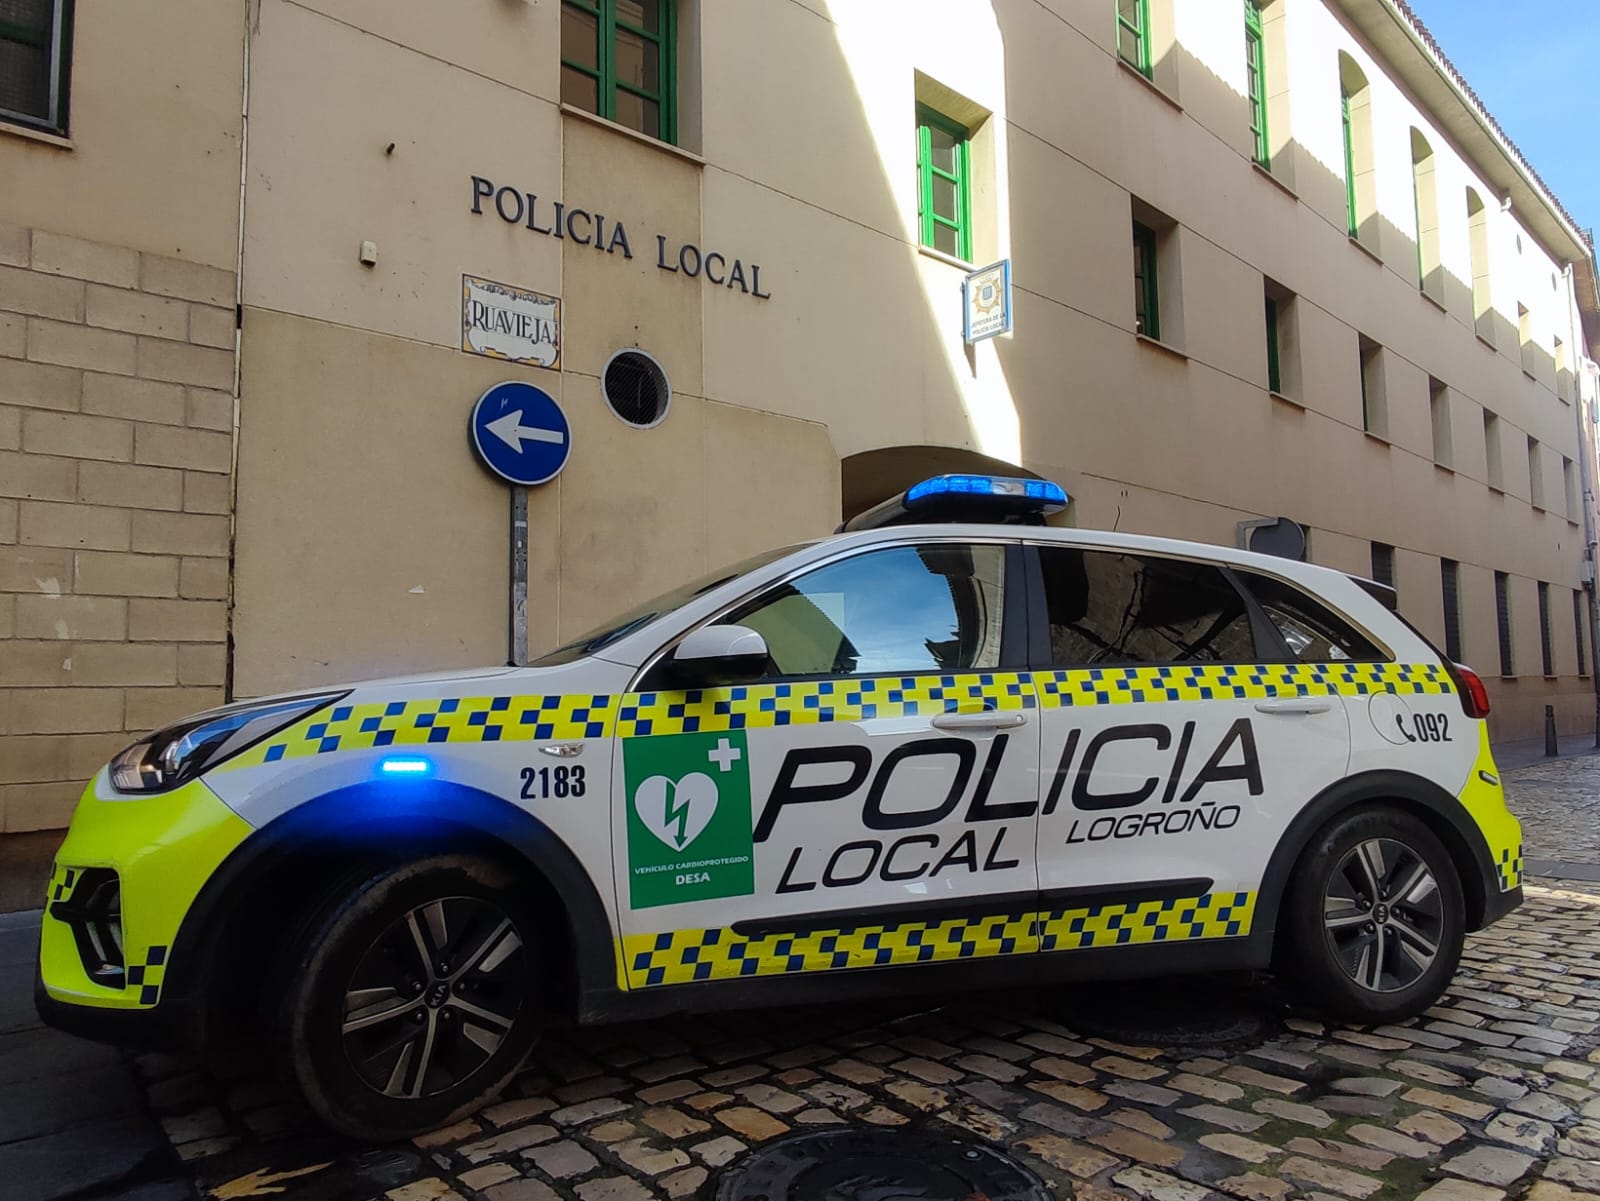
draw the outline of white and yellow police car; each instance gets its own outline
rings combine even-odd
[[[1455,971],[1464,936],[1520,903],[1520,826],[1507,810],[1487,739],[1485,688],[1395,615],[1392,591],[1329,569],[1212,546],[1044,526],[1066,496],[1046,481],[950,476],[923,482],[822,540],[765,554],[648,603],[526,667],[407,678],[232,705],[182,721],[126,749],[87,787],[53,873],[42,934],[37,1006],[49,1023],[98,1038],[154,1045],[268,1035],[309,1105],[333,1127],[359,1136],[400,1136],[445,1123],[501,1089],[550,1019],[595,1022],[673,1012],[925,990],[1277,966],[1326,1012],[1361,1021],[1395,1020],[1431,1005]]]

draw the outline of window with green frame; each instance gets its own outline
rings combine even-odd
[[[561,0],[561,100],[667,143],[676,143],[675,65],[676,16],[674,0]]]
[[[1341,114],[1347,208],[1347,232],[1352,237],[1357,236],[1359,226],[1357,212],[1353,138],[1351,111],[1351,98],[1349,92],[1341,88]]]
[[[1123,60],[1146,76],[1150,76],[1152,70],[1149,52],[1149,25],[1148,0],[1117,0],[1117,52]]]
[[[1160,340],[1159,305],[1156,234],[1154,230],[1135,220],[1132,225],[1134,265],[1136,332],[1155,340]]]
[[[925,246],[965,261],[971,261],[970,138],[968,129],[919,104],[917,111],[920,242]]]
[[[1255,161],[1263,167],[1270,166],[1270,155],[1268,143],[1264,39],[1260,0],[1244,0],[1247,60],[1247,80],[1250,109],[1250,124],[1253,140]]]
[[[73,0],[0,0],[0,120],[60,134],[67,133]]]

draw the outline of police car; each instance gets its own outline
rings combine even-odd
[[[1520,903],[1521,827],[1507,810],[1487,739],[1485,687],[1396,616],[1392,591],[1327,569],[1225,548],[1043,525],[1067,497],[1048,481],[946,475],[920,484],[819,541],[769,552],[650,602],[526,667],[413,677],[235,704],[178,722],[123,751],[87,788],[55,867],[43,926],[37,1006],[49,1023],[92,1036],[145,1045],[265,1036],[310,1105],[332,1127],[362,1137],[399,1137],[449,1122],[503,1088],[545,1024],[903,992],[1275,966],[1325,1012],[1364,1023],[1398,1020],[1430,1006],[1453,976],[1464,937]]]

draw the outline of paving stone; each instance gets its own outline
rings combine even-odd
[[[620,1119],[591,1127],[586,1133],[586,1137],[594,1141],[608,1144],[615,1143],[634,1136],[638,1132],[633,1122],[624,1119]]]
[[[1402,1094],[1402,1100],[1415,1104],[1445,1111],[1475,1121],[1483,1121],[1493,1114],[1494,1107],[1454,1095],[1444,1094],[1428,1088],[1416,1087]]]
[[[1472,1086],[1474,1091],[1496,1100],[1507,1101],[1518,1099],[1529,1093],[1527,1087],[1514,1081],[1495,1075],[1487,1075],[1478,1079]]]
[[[923,1058],[910,1058],[899,1061],[893,1065],[895,1071],[910,1075],[931,1084],[948,1084],[961,1079],[962,1072],[952,1067]]]
[[[738,1094],[759,1108],[775,1114],[787,1114],[804,1107],[806,1101],[792,1093],[764,1083],[747,1085],[736,1090]]]
[[[1103,1087],[1105,1093],[1155,1107],[1163,1107],[1171,1105],[1182,1099],[1181,1094],[1172,1089],[1140,1082],[1119,1080],[1106,1083]]]
[[[1017,1144],[1019,1148],[1036,1156],[1051,1166],[1083,1179],[1094,1177],[1119,1162],[1116,1158],[1076,1141],[1052,1134],[1026,1139]]]
[[[1493,1141],[1515,1147],[1537,1156],[1545,1154],[1556,1142],[1555,1128],[1549,1123],[1539,1119],[1512,1113],[1500,1113],[1485,1128],[1485,1136]]]
[[[690,1080],[671,1080],[642,1089],[634,1095],[642,1102],[648,1105],[655,1105],[665,1102],[679,1099],[702,1090],[698,1082]]]
[[[1418,1195],[1417,1201],[1500,1201],[1504,1196],[1504,1192],[1486,1185],[1462,1180],[1444,1180]]]
[[[476,1164],[541,1143],[554,1140],[558,1133],[552,1126],[535,1124],[509,1131],[498,1135],[461,1146],[457,1152],[470,1163]]]
[[[384,1194],[391,1201],[462,1201],[459,1194],[455,1192],[447,1181],[437,1178],[431,1178],[391,1189]],[[254,1192],[258,1195],[265,1190],[242,1193],[234,1193],[224,1189],[223,1192],[230,1196],[239,1195],[249,1196]],[[282,1192],[282,1187],[272,1188],[272,1192]]]
[[[1182,1072],[1172,1077],[1165,1082],[1169,1088],[1211,1100],[1225,1103],[1241,1099],[1245,1094],[1243,1089],[1239,1085]]]
[[[1112,1178],[1114,1182],[1151,1201],[1205,1201],[1210,1192],[1205,1186],[1188,1182],[1166,1174],[1135,1166],[1115,1174]]]
[[[488,1201],[562,1201],[560,1196],[549,1184],[529,1177],[489,1187],[484,1193]]]
[[[689,1154],[677,1148],[661,1148],[654,1146],[647,1139],[631,1139],[616,1143],[610,1150],[626,1165],[652,1177],[690,1164]]]
[[[1056,1056],[1075,1057],[1085,1056],[1092,1053],[1093,1048],[1088,1044],[1045,1032],[1032,1032],[1019,1037],[1018,1042]]]
[[[589,1181],[576,1186],[576,1192],[581,1201],[652,1201],[652,1192],[638,1181],[626,1176],[614,1176]]]
[[[828,1081],[820,1081],[801,1090],[806,1096],[821,1104],[839,1109],[849,1110],[857,1108],[870,1102],[871,1098],[868,1094],[847,1085],[836,1084]]]
[[[1317,1187],[1326,1188],[1348,1197],[1365,1198],[1381,1188],[1381,1182],[1359,1173],[1316,1160],[1292,1156],[1280,1165],[1280,1173],[1288,1178]]]
[[[715,1118],[737,1134],[755,1141],[761,1141],[786,1133],[789,1126],[764,1112],[749,1106],[735,1106],[715,1112]]]
[[[1348,1136],[1365,1145],[1400,1156],[1411,1158],[1427,1158],[1433,1155],[1437,1149],[1434,1145],[1384,1128],[1361,1124],[1350,1127],[1346,1132]]]
[[[708,1177],[707,1170],[699,1167],[691,1167],[662,1178],[659,1184],[669,1197],[674,1199],[692,1196],[700,1189]]]
[[[1465,1128],[1452,1120],[1435,1113],[1425,1111],[1402,1118],[1395,1126],[1402,1133],[1418,1136],[1440,1146],[1445,1146],[1465,1135]]]
[[[1477,1146],[1444,1162],[1443,1170],[1473,1181],[1505,1186],[1520,1178],[1535,1161],[1531,1156],[1497,1147]]]
[[[1379,1172],[1393,1160],[1394,1155],[1383,1151],[1324,1138],[1295,1137],[1287,1142],[1284,1149],[1297,1154],[1323,1159],[1346,1166],[1367,1171]]]
[[[1110,1055],[1094,1060],[1092,1066],[1103,1072],[1137,1081],[1148,1081],[1158,1079],[1168,1074],[1165,1070],[1139,1060],[1130,1059],[1123,1056]]]
[[[1089,1141],[1119,1156],[1162,1167],[1175,1167],[1185,1157],[1182,1148],[1130,1129],[1120,1127],[1089,1135]]]
[[[468,1119],[459,1123],[415,1136],[411,1141],[417,1147],[427,1149],[444,1146],[472,1137],[481,1132],[481,1127],[474,1120]]]
[[[1252,1133],[1268,1123],[1268,1118],[1212,1104],[1205,1104],[1179,1109],[1179,1113],[1203,1122],[1241,1133]]]
[[[1524,1201],[1593,1201],[1595,1194],[1575,1190],[1564,1184],[1549,1180],[1537,1180],[1524,1196]]]
[[[878,1105],[864,1111],[859,1115],[862,1121],[881,1126],[899,1126],[908,1124],[909,1120],[906,1116],[884,1106]]]
[[[683,1099],[682,1104],[701,1112],[712,1110],[734,1100],[731,1094],[713,1091],[696,1094]]]
[[[962,1103],[939,1115],[942,1120],[969,1131],[988,1141],[1000,1143],[1007,1142],[1017,1129],[1017,1124],[993,1111],[974,1104]]]
[[[818,1107],[812,1107],[801,1111],[793,1116],[793,1120],[799,1125],[808,1126],[831,1125],[845,1124],[846,1120],[829,1110]]]
[[[1338,1092],[1370,1097],[1388,1097],[1405,1086],[1400,1082],[1380,1077],[1345,1077],[1333,1081],[1331,1087]]]
[[[746,1145],[738,1140],[729,1136],[724,1135],[692,1146],[691,1152],[711,1167],[720,1167],[726,1164],[746,1150]]]
[[[1035,1060],[1030,1066],[1034,1070],[1061,1080],[1077,1084],[1087,1084],[1097,1080],[1097,1073],[1083,1065],[1069,1060],[1053,1056],[1046,1056]]]
[[[1108,1102],[1108,1098],[1103,1094],[1090,1089],[1053,1081],[1031,1082],[1028,1088],[1086,1112],[1094,1112],[1104,1107]]]
[[[472,1189],[481,1190],[498,1183],[518,1178],[522,1175],[516,1168],[504,1163],[496,1163],[462,1172],[459,1177],[460,1183]]]
[[[530,1149],[526,1157],[545,1175],[557,1181],[584,1175],[598,1166],[598,1161],[588,1149],[573,1141],[563,1141]]]
[[[1004,1083],[1012,1082],[1025,1074],[1025,1069],[997,1057],[985,1055],[968,1055],[955,1060],[955,1066],[973,1074]]]
[[[707,1122],[690,1116],[675,1108],[669,1107],[652,1107],[639,1115],[639,1120],[668,1139],[680,1139],[709,1130],[711,1126]]]
[[[1276,1147],[1232,1133],[1213,1133],[1201,1136],[1198,1141],[1202,1146],[1232,1158],[1256,1164],[1262,1163],[1278,1152]]]
[[[551,1120],[559,1125],[568,1126],[580,1125],[624,1110],[628,1107],[624,1102],[614,1097],[601,1097],[556,1110],[551,1115]]]
[[[1313,1069],[1318,1066],[1318,1062],[1314,1056],[1302,1052],[1268,1044],[1247,1052],[1248,1057],[1275,1063],[1301,1071]],[[1226,1065],[1218,1064],[1219,1070]]]
[[[1277,1098],[1267,1098],[1255,1102],[1252,1107],[1259,1113],[1291,1121],[1321,1129],[1325,1129],[1333,1124],[1331,1116],[1323,1110],[1310,1105],[1288,1101]]]
[[[1263,1089],[1285,1095],[1292,1095],[1304,1090],[1306,1086],[1303,1082],[1241,1066],[1234,1066],[1221,1073],[1225,1078],[1250,1088]]]
[[[1600,1193],[1600,1163],[1562,1156],[1558,1156],[1545,1166],[1543,1173],[1544,1178],[1566,1184],[1587,1192]]]
[[[1431,1064],[1409,1059],[1401,1059],[1393,1062],[1390,1066],[1393,1071],[1428,1083],[1450,1088],[1463,1087],[1467,1084],[1466,1078],[1444,1068]]]
[[[1139,1109],[1122,1108],[1105,1115],[1107,1120],[1162,1140],[1170,1139],[1175,1135],[1172,1128],[1151,1115]]]
[[[1574,1116],[1574,1110],[1569,1106],[1545,1094],[1534,1093],[1509,1102],[1508,1108],[1516,1112],[1554,1122],[1566,1122]]]
[[[1247,1173],[1222,1179],[1217,1182],[1217,1187],[1246,1201],[1283,1201],[1293,1190],[1293,1186],[1287,1182],[1256,1173]]]

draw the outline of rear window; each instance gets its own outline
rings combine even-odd
[[[1349,622],[1313,596],[1281,580],[1236,568],[1236,574],[1260,605],[1286,642],[1293,657],[1299,662],[1386,661],[1389,656]]]

